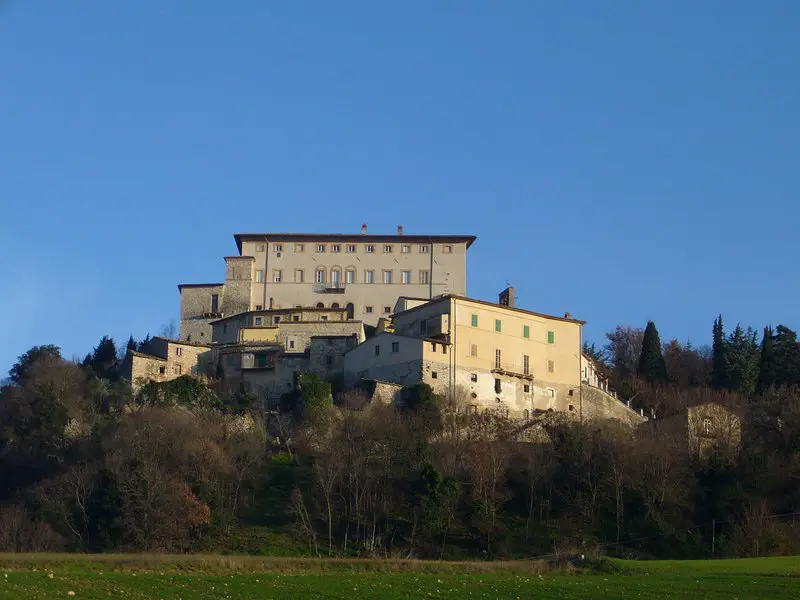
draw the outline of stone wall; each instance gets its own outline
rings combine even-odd
[[[212,295],[218,295],[218,311],[222,311],[224,292],[224,284],[203,286],[186,286],[181,288],[180,340],[204,343],[210,343],[212,338],[210,322],[219,317],[211,317],[212,301]]]
[[[250,310],[251,292],[253,272],[253,258],[246,256],[240,257],[226,257],[226,271],[225,292],[222,303],[221,310],[224,315],[234,315]]]
[[[581,386],[582,414],[584,420],[591,420],[614,419],[630,426],[637,426],[647,420],[640,413],[630,408],[623,402],[617,399],[600,389],[584,383]]]

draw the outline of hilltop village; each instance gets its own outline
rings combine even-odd
[[[496,302],[466,297],[467,260],[475,235],[408,235],[399,227],[394,235],[370,234],[365,224],[357,234],[236,233],[237,254],[225,257],[225,280],[218,283],[183,283],[177,286],[180,293],[180,339],[154,338],[140,350],[129,350],[120,372],[136,389],[148,381],[163,382],[186,375],[223,378],[227,384],[256,395],[268,411],[296,386],[299,373],[313,373],[333,383],[336,390],[369,389],[373,399],[398,403],[402,387],[425,383],[441,396],[457,400],[466,412],[498,411],[512,419],[529,420],[544,413],[563,412],[577,419],[612,418],[634,426],[646,418],[616,398],[591,359],[581,352],[583,321],[567,312],[560,316],[542,314],[516,305],[514,288],[503,289]]]

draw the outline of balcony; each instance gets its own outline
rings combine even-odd
[[[529,368],[526,369],[524,365],[513,364],[509,363],[492,361],[491,366],[491,372],[502,375],[510,376],[532,381],[534,378],[532,370]]]
[[[332,294],[344,294],[347,285],[343,282],[328,282],[326,283],[315,283],[313,286],[313,290],[315,293]]]

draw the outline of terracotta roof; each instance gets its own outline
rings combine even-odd
[[[451,299],[460,300],[516,312],[559,321],[568,322],[584,325],[587,321],[549,315],[515,307],[511,307],[495,303],[454,294],[445,294],[432,299],[425,304],[420,305],[395,314],[395,316],[402,315],[424,308],[436,303]]]
[[[380,243],[391,242],[395,243],[410,242],[422,243],[426,242],[433,243],[460,243],[465,242],[468,249],[477,238],[470,235],[416,235],[412,234],[394,235],[381,235],[353,233],[349,234],[334,233],[330,234],[308,233],[236,233],[234,237],[239,251],[241,254],[243,241],[266,241],[270,240],[281,241],[337,242],[376,242]]]
[[[199,343],[195,342],[185,341],[169,338],[161,336],[154,336],[150,339],[158,339],[173,344],[196,347],[210,348],[210,344]]]

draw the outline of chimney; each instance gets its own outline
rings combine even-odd
[[[362,235],[366,235],[367,233],[367,224],[362,224],[361,227],[361,233]]]
[[[402,236],[403,234],[403,227],[402,225],[398,225],[397,228],[397,234],[398,236]]]
[[[515,291],[513,287],[508,287],[499,294],[499,304],[513,308],[515,305]]]
[[[570,312],[565,312],[564,318],[567,319],[571,319],[572,317]]]

